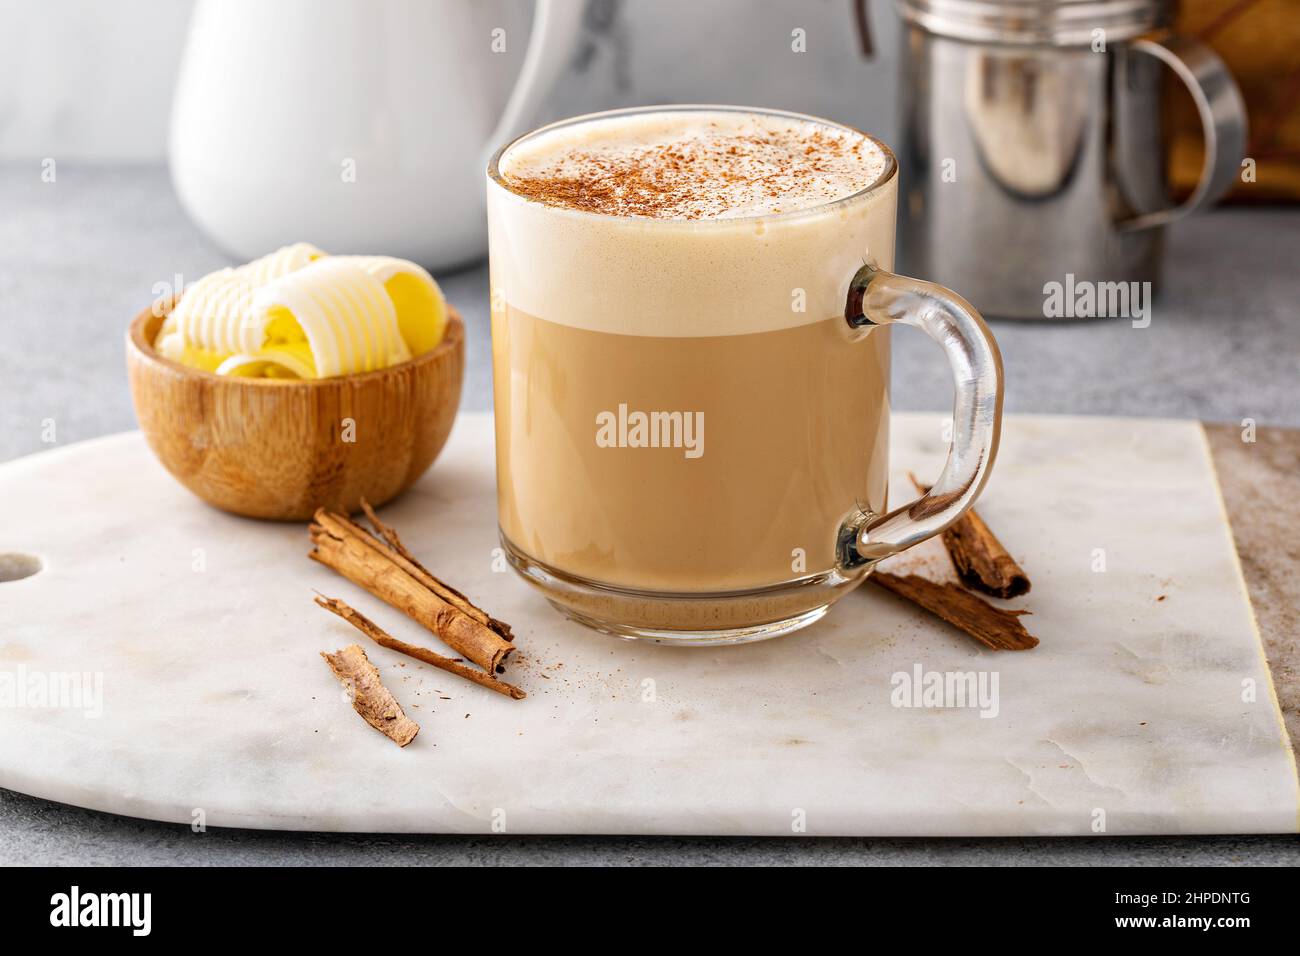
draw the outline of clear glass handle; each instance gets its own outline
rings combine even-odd
[[[974,503],[986,482],[995,458],[1000,434],[1003,393],[1003,377],[1000,350],[979,313],[959,295],[937,284],[896,275],[866,264],[853,278],[847,297],[845,319],[861,336],[882,325],[903,324],[919,328],[944,348],[950,362],[955,386],[952,440],[944,470],[927,495],[887,514],[847,523],[841,530],[841,562],[850,568],[872,563],[911,547],[944,530]]]

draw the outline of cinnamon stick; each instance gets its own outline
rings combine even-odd
[[[362,498],[360,503],[370,523],[392,550],[408,561],[418,571],[425,584],[446,601],[487,626],[508,641],[513,641],[513,635],[509,625],[491,616],[471,603],[465,595],[433,576],[404,546],[396,530],[381,521],[367,500]]]
[[[483,621],[485,614],[395,549],[375,537],[345,516],[318,509],[310,528],[311,539],[315,547],[308,556],[329,567],[404,613],[434,633],[463,657],[478,665],[489,674],[495,674],[515,646]]]
[[[342,601],[322,596],[315,597],[315,603],[347,621],[377,644],[402,653],[516,700],[523,699],[527,696],[523,690],[467,665],[424,648],[404,642],[390,635],[369,619]]]
[[[373,727],[386,735],[401,747],[408,745],[420,731],[419,725],[407,718],[398,703],[382,682],[377,669],[369,660],[360,646],[353,644],[333,653],[320,652],[335,676],[350,693],[354,710]]]
[[[876,570],[867,579],[912,602],[963,631],[993,650],[1024,650],[1038,646],[1039,640],[1027,632],[1017,619],[1029,611],[997,608],[985,600],[955,584],[934,582],[916,575],[895,575]]]
[[[1026,574],[973,508],[968,510],[942,533],[942,541],[963,584],[967,587],[1000,598],[1013,598],[1029,592],[1031,583]],[[909,476],[919,492],[927,493],[930,489],[919,482],[913,474]]]

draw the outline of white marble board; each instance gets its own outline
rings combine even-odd
[[[385,513],[424,562],[514,627],[525,662],[510,670],[531,696],[515,703],[367,642],[311,602],[313,588],[346,599],[405,640],[425,640],[419,627],[308,559],[305,527],[241,520],[206,507],[168,477],[135,432],[58,449],[0,466],[0,551],[38,555],[43,571],[0,586],[0,715],[0,786],[87,807],[168,821],[276,829],[484,833],[959,835],[1288,832],[1297,830],[1297,779],[1201,429],[1195,422],[1011,416],[982,512],[1034,578],[1026,623],[1043,643],[1030,653],[993,653],[870,584],[847,597],[813,628],[764,644],[706,650],[625,643],[567,622],[510,572],[496,572],[491,417],[466,414],[430,474]],[[402,751],[354,714],[318,652],[361,642],[422,733]],[[997,716],[972,708],[896,708],[893,674],[980,671],[998,678]],[[895,415],[894,495],[905,495],[907,469],[932,477],[943,459],[940,415]],[[81,699],[67,687],[63,707],[41,706],[40,687],[67,674],[87,674]],[[930,574],[950,573],[935,543],[901,563]]]

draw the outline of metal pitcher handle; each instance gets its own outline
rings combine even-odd
[[[1119,224],[1120,230],[1131,231],[1163,226],[1214,203],[1237,181],[1247,142],[1247,116],[1243,98],[1229,69],[1212,49],[1198,40],[1171,34],[1158,40],[1138,39],[1132,45],[1134,50],[1154,56],[1171,69],[1184,84],[1192,96],[1202,123],[1205,145],[1205,157],[1200,179],[1191,195],[1180,205],[1134,217]]]

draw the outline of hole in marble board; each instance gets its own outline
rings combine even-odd
[[[19,553],[0,553],[0,584],[24,579],[32,576],[43,570],[43,564],[40,558],[34,555]]]

